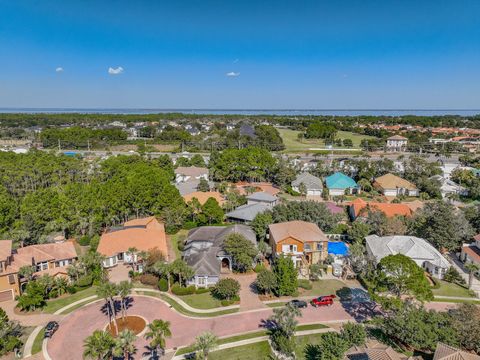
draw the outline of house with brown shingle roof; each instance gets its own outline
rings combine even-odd
[[[104,256],[103,266],[106,268],[116,266],[119,262],[130,263],[137,260],[138,255],[129,253],[129,248],[136,248],[139,252],[157,249],[162,252],[168,261],[168,255],[165,230],[163,223],[159,223],[154,216],[150,217],[132,220],[124,223],[122,227],[112,229],[101,236],[97,250],[97,252]]]
[[[413,213],[412,209],[408,205],[404,204],[387,203],[373,202],[367,202],[360,198],[358,198],[350,203],[349,210],[349,215],[353,221],[359,217],[366,217],[369,211],[379,211],[385,214],[389,218],[397,216],[401,216],[410,217]]]
[[[464,351],[443,343],[438,343],[434,355],[433,360],[480,360],[480,356],[475,354]]]
[[[345,354],[343,358],[345,360],[407,360],[407,356],[397,352],[391,347],[383,344],[375,340],[370,340],[363,346],[354,346],[348,350]]]
[[[77,254],[72,241],[66,241],[55,243],[38,244],[23,247],[16,250],[12,249],[12,240],[0,240],[0,301],[11,300],[16,296],[21,294],[21,288],[20,284],[22,280],[18,273],[21,267],[26,266],[31,266],[35,268],[34,276],[40,276],[46,274],[53,276],[67,276],[67,267],[76,260]]]
[[[269,241],[272,248],[277,256],[283,255],[290,256],[296,267],[300,268],[311,264],[315,264],[326,259],[328,255],[328,239],[321,229],[317,225],[313,223],[302,221],[290,221],[288,222],[278,223],[269,225]]]
[[[394,197],[402,195],[409,196],[419,196],[419,191],[415,185],[408,181],[390,173],[379,177],[374,180],[373,186],[384,195],[390,197]]]

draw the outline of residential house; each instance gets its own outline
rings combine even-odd
[[[386,147],[387,151],[396,151],[394,152],[402,151],[406,150],[408,139],[402,136],[398,135],[395,135],[388,138],[387,139]]]
[[[389,173],[375,179],[373,186],[384,195],[390,197],[394,197],[403,195],[408,196],[419,196],[419,191],[415,185],[408,181],[390,173]]]
[[[226,238],[231,234],[241,234],[256,246],[256,236],[254,231],[249,226],[237,224],[229,226],[206,226],[193,229],[190,231],[186,240],[184,250],[182,256],[185,262],[195,270],[195,276],[187,281],[188,285],[193,285],[197,287],[206,287],[214,285],[218,282],[221,273],[229,273],[232,269],[232,258],[223,248],[223,244]]]
[[[224,203],[224,199],[222,194],[218,192],[214,191],[205,192],[197,191],[195,192],[184,195],[183,196],[184,200],[186,203],[190,202],[194,198],[196,198],[202,206],[209,198],[214,198],[221,207]]]
[[[460,260],[465,263],[472,263],[480,265],[480,234],[478,234],[473,237],[474,242],[473,242],[469,244],[463,244],[460,255]]]
[[[178,183],[186,182],[192,180],[197,180],[204,179],[208,181],[209,172],[207,168],[192,166],[189,167],[179,167],[175,169],[175,181],[178,185]]]
[[[302,183],[305,188],[306,196],[321,196],[323,189],[323,184],[321,179],[307,172],[302,172],[304,173],[299,174],[296,178],[291,184],[292,189],[299,193],[303,192],[301,191]]]
[[[408,205],[404,204],[387,203],[371,202],[367,202],[360,198],[358,198],[350,203],[349,210],[349,214],[352,221],[360,217],[366,217],[369,210],[374,211],[379,211],[385,214],[389,218],[397,216],[403,216],[410,217],[413,213],[412,209]]]
[[[12,240],[0,240],[0,301],[10,300],[21,294],[21,280],[18,273],[20,268],[24,266],[31,266],[35,267],[35,271],[34,276],[40,276],[46,274],[53,276],[67,276],[67,272],[66,268],[77,259],[77,254],[72,241],[67,241],[55,243],[38,244],[23,247],[16,250],[12,249]]]
[[[200,183],[200,180],[195,179],[191,179],[185,182],[175,183],[175,187],[179,190],[180,195],[182,195],[182,196],[197,192],[198,191],[198,187]],[[208,184],[210,189],[214,188],[214,183],[208,180]]]
[[[443,279],[444,275],[450,266],[450,264],[441,253],[425,240],[414,236],[390,236],[380,237],[376,235],[371,235],[366,237],[366,245],[367,253],[373,257],[377,264],[383,258],[390,255],[402,254],[410,258],[416,262],[418,266],[429,272],[433,276],[439,279]]]
[[[480,360],[480,356],[473,353],[467,352],[446,344],[438,342],[434,355],[433,360]]]
[[[254,219],[257,215],[264,212],[270,208],[267,204],[263,203],[255,202],[257,203],[252,203],[243,205],[238,207],[231,211],[225,214],[226,217],[229,221],[239,223],[250,224]]]
[[[348,194],[355,194],[360,193],[360,188],[354,179],[340,172],[337,172],[325,178],[326,186],[329,191],[329,196],[336,196]]]
[[[316,224],[303,221],[291,221],[287,222],[279,223],[269,225],[269,242],[277,257],[282,254],[286,256],[290,256],[292,260],[297,268],[307,267],[311,264],[315,264],[326,259],[328,255],[328,238]]]
[[[150,217],[132,220],[124,223],[123,227],[117,228],[113,228],[101,236],[97,250],[102,255],[106,257],[102,265],[106,268],[115,266],[119,263],[131,263],[138,260],[138,255],[129,253],[129,248],[134,248],[139,251],[148,251],[156,249],[162,252],[168,261],[168,256],[167,245],[164,224],[158,222],[154,216]],[[143,270],[140,265],[139,271]]]
[[[368,340],[364,346],[354,346],[349,349],[344,355],[343,360],[407,360],[408,357],[400,353],[395,351],[391,346],[385,345],[381,343],[376,340]]]
[[[247,205],[258,204],[262,204],[266,205],[270,209],[274,207],[278,202],[278,197],[270,194],[266,192],[256,192],[247,196]]]
[[[439,175],[436,175],[429,178],[436,181],[440,183],[440,189],[442,196],[442,198],[446,198],[450,195],[457,195],[464,196],[468,195],[468,189],[455,183],[455,182],[443,176]]]

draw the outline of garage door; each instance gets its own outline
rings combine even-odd
[[[0,292],[0,302],[11,300],[13,300],[14,296],[13,295],[13,290],[9,289],[11,290],[8,290]]]

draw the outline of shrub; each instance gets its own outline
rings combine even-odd
[[[239,301],[240,299],[237,295],[235,298],[231,299],[225,299],[221,300],[221,305],[224,306],[229,306],[234,304],[234,303]]]
[[[184,223],[183,228],[187,230],[190,230],[197,227],[199,225],[195,222],[191,221],[188,221]],[[179,242],[180,244],[180,241]]]
[[[197,288],[195,292],[197,294],[201,294],[213,291],[211,287],[208,288]]]
[[[188,295],[194,294],[196,291],[195,286],[193,286],[183,287],[178,284],[174,284],[171,289],[172,293],[179,296]]]
[[[75,294],[77,292],[77,288],[75,286],[69,285],[66,290],[68,290],[66,291],[70,294]]]
[[[262,263],[258,263],[255,267],[254,270],[256,273],[260,273],[261,271],[265,269],[265,267]]]
[[[312,289],[312,285],[310,281],[306,279],[300,279],[296,282],[298,283],[298,287],[306,290],[310,290]]]
[[[167,279],[163,278],[160,278],[159,282],[158,280],[158,287],[160,291],[168,291],[168,283]]]
[[[229,300],[237,297],[240,289],[240,285],[238,281],[234,279],[230,278],[224,278],[219,281],[215,286],[212,291],[213,295],[221,300],[225,299]]]
[[[80,277],[76,283],[77,286],[81,288],[83,288],[91,286],[93,282],[93,279],[91,275],[85,275],[81,277]]]
[[[466,281],[465,280],[456,269],[452,265],[446,272],[444,276],[444,280],[448,282],[454,283],[465,286],[466,285]]]
[[[275,290],[277,286],[277,280],[275,275],[272,271],[265,269],[264,269],[258,273],[257,278],[255,283],[257,290],[261,293],[265,294],[269,294]]]
[[[142,284],[152,286],[157,286],[159,281],[158,277],[152,274],[142,274],[138,276],[138,279]]]
[[[91,241],[90,237],[85,235],[86,236],[82,236],[78,241],[79,245],[84,246],[89,246],[90,244],[90,239]]]

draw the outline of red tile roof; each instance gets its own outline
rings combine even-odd
[[[387,203],[371,202],[367,202],[360,198],[358,198],[351,202],[350,206],[353,207],[354,213],[355,218],[361,215],[366,215],[368,209],[380,211],[384,213],[387,217],[402,216],[411,216],[413,212],[409,206],[404,204]]]
[[[269,225],[270,235],[276,243],[277,243],[289,237],[292,237],[302,242],[317,241],[328,241],[328,239],[322,231],[316,224],[303,221],[292,221],[286,222],[273,224]]]
[[[468,255],[470,259],[476,263],[480,263],[480,249],[474,245],[473,244],[471,245],[467,245],[462,247],[462,251]]]

